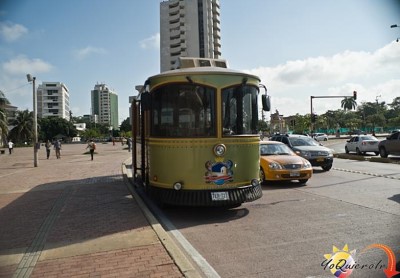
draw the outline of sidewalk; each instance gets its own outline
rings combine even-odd
[[[54,150],[47,161],[44,146],[39,151],[38,167],[33,167],[33,148],[15,148],[13,154],[0,154],[0,277],[201,277],[137,196],[128,181],[130,165],[124,166],[123,162],[130,163],[130,153],[119,144],[114,145],[98,143],[94,161],[90,161],[90,155],[84,155],[86,144],[77,144],[63,145],[60,159],[56,159]]]

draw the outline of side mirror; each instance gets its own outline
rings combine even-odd
[[[262,98],[262,106],[264,111],[270,111],[271,105],[270,101],[270,97],[269,95],[265,95],[265,94],[261,96]]]

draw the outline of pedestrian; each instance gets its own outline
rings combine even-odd
[[[131,139],[132,138],[128,138],[127,141],[128,150],[130,153],[131,149],[131,144],[132,146],[131,142],[132,144]]]
[[[14,143],[10,140],[9,139],[8,146],[9,150],[9,154],[12,154],[13,148]]]
[[[47,140],[47,142],[45,144],[47,158],[48,160],[50,156],[51,148],[52,144],[51,144],[50,140]]]
[[[60,149],[61,151],[61,144],[60,140],[56,140],[54,143],[54,147],[56,155],[56,158],[59,159],[61,158]]]
[[[96,145],[94,141],[93,140],[92,138],[91,140],[88,144],[86,148],[87,149],[88,147],[91,155],[91,160],[93,160],[94,156],[94,152],[96,149]]]
[[[115,140],[113,136],[112,141],[114,147],[115,145]]]

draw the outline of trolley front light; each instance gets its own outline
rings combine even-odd
[[[214,153],[215,155],[220,157],[224,155],[226,151],[226,146],[223,144],[218,144],[214,146]]]
[[[260,184],[258,179],[252,179],[251,181],[251,185],[254,187],[259,185]]]
[[[175,184],[174,182],[173,188],[178,191],[182,189],[182,185],[183,186],[181,182],[176,182]]]

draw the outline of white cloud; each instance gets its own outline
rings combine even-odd
[[[158,33],[148,38],[144,39],[139,42],[141,48],[146,49],[152,48],[153,49],[159,49],[160,43],[160,34]]]
[[[30,59],[22,55],[19,56],[7,62],[5,62],[2,66],[2,67],[5,73],[13,75],[25,74],[29,73],[33,74],[46,72],[50,71],[53,67],[52,65],[40,59]]]
[[[379,100],[389,103],[400,93],[400,66],[400,43],[393,42],[371,53],[365,52],[346,51],[329,57],[312,57],[302,60],[290,61],[274,67],[261,67],[245,71],[260,76],[262,82],[266,84],[271,95],[273,112],[277,109],[286,116],[298,113],[303,114],[310,113],[310,96],[350,96],[355,89],[358,93],[358,103],[375,101],[376,95],[383,95]],[[316,99],[313,105],[315,113],[323,113],[327,110],[335,110],[340,109],[340,99],[330,98],[328,99]]]
[[[93,54],[105,54],[106,52],[106,50],[102,48],[97,48],[89,46],[86,47],[78,50],[77,49],[74,53],[75,58],[79,60],[82,60]]]
[[[7,22],[0,22],[0,35],[5,41],[10,42],[16,41],[18,39],[25,34],[28,33],[28,29],[22,25],[18,24],[15,24]]]

